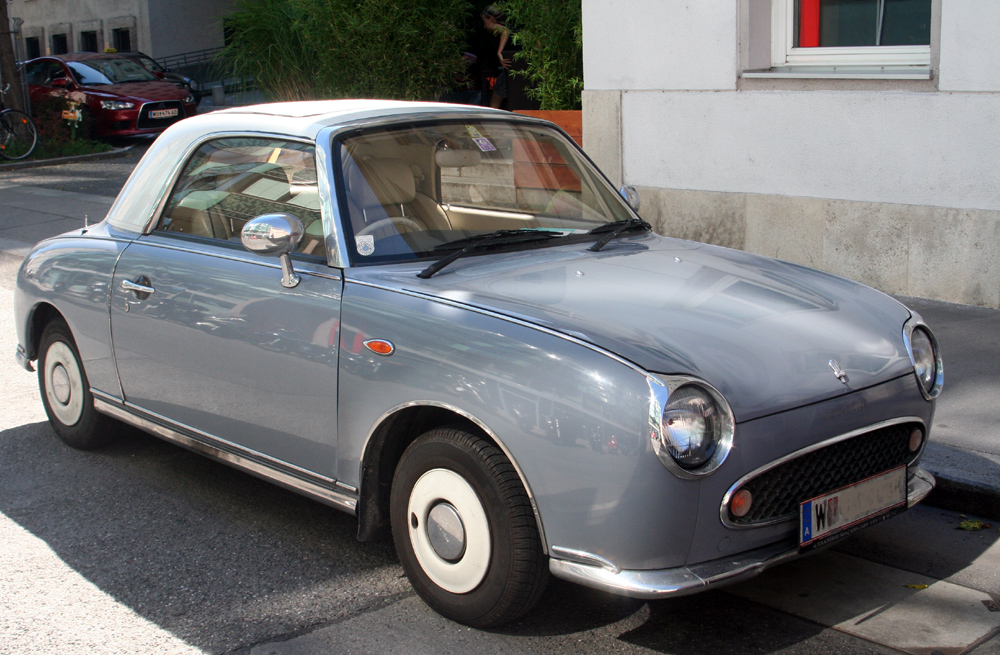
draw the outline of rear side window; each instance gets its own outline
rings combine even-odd
[[[305,234],[298,247],[300,253],[325,257],[325,251],[313,146],[297,142],[254,138],[225,138],[207,142],[192,155],[170,196],[156,229],[161,232],[187,235],[229,242],[239,243],[243,226],[252,219],[263,214],[284,213],[295,215],[303,223]]]

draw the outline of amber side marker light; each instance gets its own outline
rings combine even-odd
[[[730,513],[735,517],[740,518],[745,516],[749,512],[752,505],[752,495],[750,491],[746,489],[742,489],[734,495],[729,504]]]
[[[394,351],[394,347],[392,343],[388,341],[379,339],[373,339],[364,342],[364,346],[373,353],[383,356],[391,355]]]

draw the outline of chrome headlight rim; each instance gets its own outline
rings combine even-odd
[[[691,376],[666,376],[648,375],[648,381],[651,391],[651,401],[649,421],[650,439],[654,453],[666,469],[676,476],[683,479],[699,479],[714,472],[724,463],[732,449],[735,430],[735,419],[729,404],[721,393],[707,382]],[[663,417],[674,392],[683,387],[694,387],[707,395],[714,402],[719,414],[719,426],[715,449],[710,458],[703,464],[694,468],[685,468],[673,457],[666,439]]]
[[[934,334],[918,314],[911,312],[911,318],[904,324],[903,337],[909,359],[913,367],[917,385],[923,397],[928,401],[932,401],[939,396],[943,386],[943,363],[938,342]],[[935,370],[932,379],[931,389],[927,389],[924,385],[917,370],[918,364],[914,355],[912,343],[914,332],[919,331],[925,334],[930,342]]]

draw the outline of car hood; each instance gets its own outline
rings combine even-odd
[[[883,294],[858,283],[798,265],[714,246],[650,235],[613,242],[597,253],[578,245],[473,257],[457,261],[427,281],[416,279],[413,267],[351,269],[370,281],[500,313],[570,335],[613,352],[652,373],[695,375],[717,388],[727,399],[740,422],[859,390],[899,376],[913,370],[902,337],[903,324],[911,315],[903,305]],[[845,384],[835,374],[829,362],[834,359],[849,377]]]
[[[86,87],[89,91],[134,99],[140,101],[169,101],[182,100],[187,96],[188,92],[169,82],[157,81],[136,82]]]

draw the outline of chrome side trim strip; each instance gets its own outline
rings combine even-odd
[[[93,391],[96,410],[171,442],[235,467],[272,482],[292,491],[305,495],[352,514],[356,512],[357,498],[334,490],[335,481],[256,452],[238,446],[186,426],[182,426],[156,414],[125,403],[114,401],[105,394]]]
[[[925,436],[919,452],[915,455],[914,459],[919,457],[928,440],[928,433],[927,428],[923,420],[917,417],[900,417],[878,423],[846,433],[806,447],[764,465],[745,475],[735,482],[727,491],[723,497],[720,507],[720,519],[725,526],[734,529],[752,529],[784,522],[791,519],[778,519],[746,525],[735,524],[730,521],[728,515],[728,504],[733,494],[742,486],[753,478],[806,454],[866,433],[883,428],[904,423],[918,423],[923,427]]]
[[[739,582],[756,575],[773,566],[805,555],[799,552],[797,544],[790,547],[787,541],[729,557],[693,565],[661,570],[624,570],[617,572],[599,564],[591,565],[567,559],[555,559],[563,552],[578,552],[554,547],[549,562],[550,572],[556,577],[614,594],[643,599],[654,599],[681,596],[701,591],[709,587],[717,587]],[[934,488],[934,478],[926,471],[918,466],[908,485],[908,507],[918,503]],[[808,553],[823,551],[819,549]]]
[[[27,356],[25,348],[19,344],[16,350],[15,358],[18,364],[29,373],[35,372],[35,370]]]

